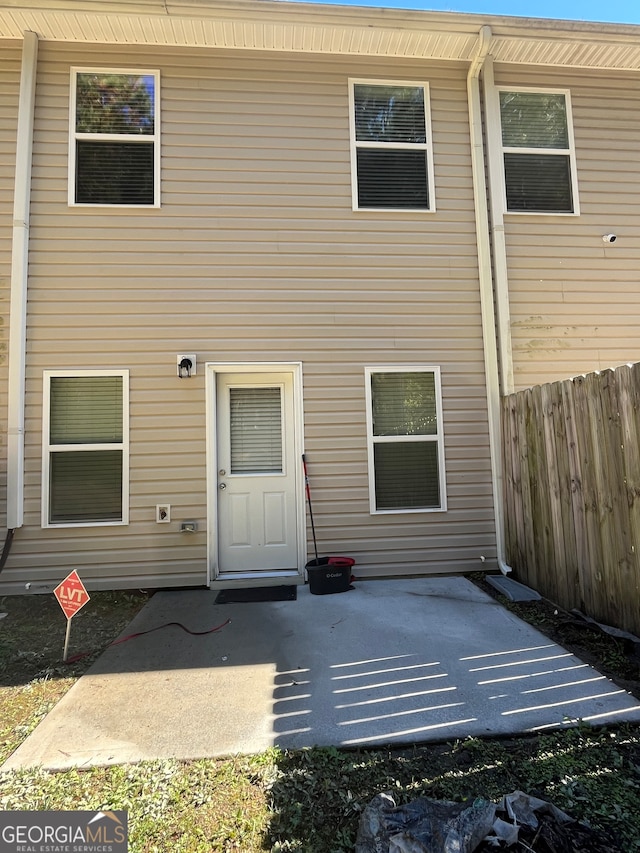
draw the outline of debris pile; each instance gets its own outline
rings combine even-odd
[[[470,804],[419,798],[399,807],[389,793],[378,794],[366,807],[361,817],[355,849],[356,853],[489,853],[498,850],[532,851],[536,853],[620,853],[619,849],[605,834],[577,821],[550,803],[519,791],[504,796],[498,804],[480,798]]]

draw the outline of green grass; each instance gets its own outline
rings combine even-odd
[[[0,809],[126,809],[129,815],[131,853],[177,851],[192,853],[211,851],[335,853],[353,850],[361,811],[376,793],[390,789],[399,804],[422,795],[438,799],[473,800],[480,795],[495,800],[517,788],[535,794],[595,826],[615,831],[622,851],[640,850],[640,727],[623,726],[613,729],[595,730],[578,728],[542,736],[488,741],[475,739],[403,750],[348,751],[331,748],[284,751],[273,749],[259,755],[218,760],[144,762],[134,765],[50,773],[39,771],[22,771],[0,774]]]

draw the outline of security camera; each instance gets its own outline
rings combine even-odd
[[[617,239],[617,235],[613,234],[607,234],[602,237],[603,242],[608,243],[614,243]]]

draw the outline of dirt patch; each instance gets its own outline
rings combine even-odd
[[[79,654],[85,655],[74,664],[62,664],[67,619],[53,594],[8,596],[0,598],[0,613],[7,613],[0,622],[0,686],[28,684],[35,679],[55,676],[70,677],[82,674],[95,659],[118,635],[147,601],[149,593],[137,592],[93,592],[89,601],[72,619],[68,655],[70,659]]]

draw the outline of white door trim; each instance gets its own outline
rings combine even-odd
[[[306,518],[304,480],[302,461],[304,448],[303,411],[303,379],[301,362],[209,362],[205,364],[206,412],[206,464],[207,486],[207,546],[208,586],[223,587],[253,586],[258,582],[262,586],[277,583],[303,583],[306,558]],[[272,373],[291,373],[293,385],[294,431],[294,448],[295,458],[300,461],[296,475],[296,510],[298,565],[297,571],[248,573],[223,574],[219,571],[218,548],[218,495],[216,423],[216,382],[218,374],[245,373],[249,374]]]

